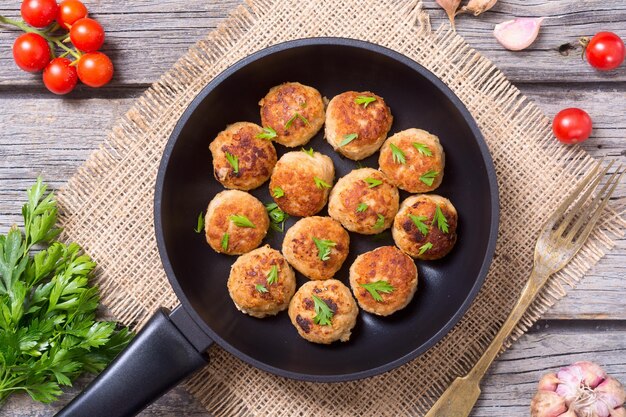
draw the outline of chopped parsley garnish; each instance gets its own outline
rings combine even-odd
[[[317,177],[314,177],[315,185],[316,183],[317,188],[323,189],[324,188],[331,188],[331,185],[327,183],[321,179]]]
[[[303,148],[302,147],[302,151],[306,153],[310,156],[313,157],[314,155],[314,150],[311,146],[309,149]]]
[[[267,293],[268,291],[266,287],[262,284],[257,284],[256,283],[255,288],[259,293]]]
[[[435,179],[438,175],[439,173],[436,171],[430,170],[424,174],[419,178],[421,182],[431,187]]]
[[[384,181],[380,180],[374,178],[369,177],[364,179],[364,180],[369,186],[369,188],[373,188],[382,184],[383,182]]]
[[[346,134],[342,142],[340,142],[339,147],[342,147],[348,144],[359,137],[357,133],[352,133],[350,134]]]
[[[265,205],[265,207],[267,212],[270,219],[270,227],[274,230],[278,232],[284,232],[284,223],[290,216],[280,209],[276,203],[269,203]]]
[[[230,152],[225,152],[225,155],[227,160],[232,167],[235,174],[239,174],[239,164],[238,157],[229,153]]]
[[[229,240],[229,235],[228,233],[224,233],[224,234],[221,241],[221,246],[224,252],[228,250]]]
[[[427,145],[421,143],[415,142],[412,143],[412,144],[419,153],[426,156],[432,156],[432,153],[430,149]]]
[[[377,100],[376,99],[375,97],[367,96],[357,96],[354,101],[356,104],[361,105],[365,108],[371,103]]]
[[[318,256],[320,260],[325,261],[330,260],[331,248],[337,245],[336,243],[330,240],[322,239],[318,239],[313,236],[313,240],[318,250]]]
[[[284,190],[280,187],[275,187],[272,191],[272,193],[273,197],[278,198],[283,197],[285,194]]]
[[[262,132],[256,135],[256,138],[265,139],[270,140],[276,137],[277,137],[277,133],[273,128],[269,127],[263,127],[263,128]]]
[[[303,116],[300,113],[296,112],[286,123],[284,127],[285,130],[290,128],[295,119],[298,118],[301,120],[302,120],[305,125],[309,125],[309,121]]]
[[[408,216],[421,233],[425,236],[428,234],[428,227],[424,222],[424,221],[429,219],[425,216],[417,216],[409,214]]]
[[[382,280],[364,284],[358,284],[367,290],[371,294],[375,301],[380,302],[384,301],[379,292],[386,293],[388,294],[394,291],[396,289],[387,281]]]
[[[235,225],[239,227],[250,228],[254,228],[256,227],[246,216],[242,215],[230,215],[229,218]]]
[[[433,247],[432,243],[428,242],[426,243],[420,247],[419,255],[421,255],[425,253],[427,251]]]
[[[378,229],[384,227],[385,219],[385,217],[381,214],[377,214],[377,219],[373,227],[373,228]]]
[[[278,267],[277,265],[273,265],[269,272],[267,276],[267,283],[270,285],[274,284],[278,282]]]
[[[441,209],[439,205],[437,205],[435,212],[435,214],[433,220],[433,225],[436,221],[438,229],[442,231],[442,232],[447,234],[449,231],[449,226],[446,218]]]
[[[366,211],[368,207],[368,204],[364,203],[361,203],[357,206],[356,211],[357,212],[361,213]]]
[[[332,317],[333,319],[334,313],[323,300],[315,295],[312,296],[314,303],[314,307],[316,315],[314,316],[314,320],[315,324],[322,325],[322,326],[331,325]]]
[[[397,164],[406,164],[406,160],[404,152],[399,148],[395,145],[390,143],[390,149],[391,147],[393,161]]]
[[[194,228],[195,233],[201,234],[204,229],[205,220],[204,217],[204,212],[200,212],[197,219],[197,225],[195,229]]]

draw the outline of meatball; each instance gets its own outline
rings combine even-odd
[[[354,169],[347,175],[339,179],[330,194],[328,212],[331,217],[341,223],[347,230],[363,234],[377,234],[390,227],[399,208],[399,194],[397,189],[382,172],[371,168]]]
[[[384,142],[393,121],[393,117],[389,108],[385,103],[382,97],[370,92],[361,92],[349,91],[336,96],[329,102],[326,114],[325,136],[327,141],[334,149],[350,159],[359,160],[366,158],[376,152]]]
[[[358,308],[348,288],[341,282],[335,279],[308,282],[298,289],[290,303],[288,313],[292,323],[302,337],[311,342],[323,344],[329,344],[338,340],[345,342],[349,340],[352,328],[355,326],[358,313]]]
[[[295,274],[280,252],[266,245],[239,257],[232,266],[227,285],[231,297],[237,309],[254,317],[262,318],[266,316],[273,315],[288,308],[289,303],[295,291],[296,285]]]
[[[456,232],[458,220],[458,215],[455,208],[449,200],[440,196],[439,195],[417,195],[409,197],[402,203],[394,221],[392,232],[393,238],[397,246],[406,253],[415,258],[425,260],[433,260],[441,258],[451,251],[457,240]]]
[[[295,82],[288,82],[271,88],[266,96],[259,102],[261,119],[264,127],[273,129],[276,133],[275,141],[288,147],[294,147],[306,144],[321,128],[324,122],[325,115],[324,104],[321,94],[314,88]]]
[[[418,275],[417,269],[412,259],[394,246],[383,246],[358,256],[350,268],[349,278],[351,287],[360,307],[364,310],[382,316],[387,316],[407,306],[416,292]]]
[[[306,151],[293,151],[283,155],[277,163],[272,174],[269,187],[270,193],[280,208],[289,215],[303,217],[314,215],[325,207],[335,174],[333,162],[328,156],[315,152],[311,154]]]
[[[209,203],[205,219],[205,230],[207,242],[216,252],[234,255],[246,253],[258,247],[268,231],[269,225],[269,218],[263,203],[248,193],[236,190],[229,190],[218,193]]]
[[[212,154],[214,175],[216,179],[226,187],[231,189],[250,190],[258,187],[268,179],[277,160],[276,150],[270,141],[256,137],[263,131],[257,124],[246,122],[239,122],[228,126],[224,131],[220,132],[211,143],[209,148]]]
[[[445,154],[437,136],[431,134],[423,130],[413,128],[399,132],[387,139],[381,149],[379,160],[380,169],[388,176],[393,183],[401,189],[413,193],[422,193],[434,190],[441,184],[443,178],[445,163]]]
[[[283,241],[282,252],[289,263],[302,274],[313,280],[322,280],[331,278],[341,267],[348,255],[350,239],[348,234],[339,223],[328,217],[313,216],[304,218],[295,223],[286,233]]]

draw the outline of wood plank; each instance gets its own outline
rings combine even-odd
[[[579,58],[578,52],[565,57],[557,52],[558,45],[568,42],[575,42],[581,36],[589,36],[600,30],[612,30],[626,38],[626,3],[597,0],[578,2],[567,0],[500,0],[493,10],[478,18],[467,15],[458,17],[458,31],[474,47],[491,59],[515,82],[604,82],[626,81],[626,65],[610,73],[597,72]],[[107,32],[107,39],[103,51],[111,55],[116,66],[116,74],[111,86],[130,85],[145,85],[154,81],[176,61],[191,45],[217,26],[241,0],[226,0],[213,2],[190,0],[185,2],[137,0],[120,8],[119,1],[102,0],[96,3],[87,2],[93,16],[101,21]],[[539,40],[526,51],[516,53],[504,50],[495,40],[491,33],[494,25],[515,16],[562,16],[558,18],[545,21]],[[31,86],[39,93],[46,92],[38,76],[19,71],[12,61],[10,48],[17,33],[3,29],[0,33],[0,86]],[[447,20],[433,0],[424,0],[424,7],[429,11],[434,29]],[[0,15],[17,16],[17,2],[0,4]]]

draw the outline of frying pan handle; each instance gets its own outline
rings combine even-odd
[[[164,308],[158,309],[148,322],[121,354],[77,397],[55,416],[58,417],[129,417],[135,415],[182,380],[208,363],[208,355],[204,352],[212,342],[187,313],[182,306],[178,306],[171,314]]]

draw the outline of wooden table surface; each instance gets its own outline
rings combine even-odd
[[[39,76],[20,72],[12,61],[11,46],[17,33],[0,28],[0,217],[0,232],[4,233],[11,224],[20,222],[20,210],[25,191],[40,173],[55,188],[64,184],[95,148],[103,141],[114,122],[146,88],[195,42],[220,23],[240,0],[189,0],[182,2],[173,0],[120,2],[112,0],[86,1],[91,14],[103,23],[107,33],[104,51],[112,57],[117,71],[111,85],[99,90],[80,88],[62,99],[45,91]],[[457,19],[458,31],[470,44],[492,60],[523,93],[535,100],[550,117],[564,107],[574,106],[586,109],[594,119],[594,136],[581,146],[595,157],[626,163],[626,65],[608,74],[596,72],[580,59],[579,49],[563,57],[557,50],[560,45],[602,30],[612,30],[626,40],[626,2],[619,0],[500,0],[493,10],[480,18],[462,16]],[[626,384],[626,240],[620,240],[613,251],[591,270],[577,288],[550,310],[540,322],[497,361],[483,384],[483,394],[472,416],[477,417],[525,416],[538,379],[545,372],[578,360],[594,360],[604,365],[608,371]],[[539,40],[527,52],[511,53],[501,48],[491,35],[494,24],[517,16],[559,16],[545,21]],[[177,416],[208,416],[205,410],[181,388],[176,388],[140,415],[154,417]],[[67,402],[89,378],[84,378],[57,403],[48,406],[35,403],[25,396],[14,396],[0,412],[4,416],[49,416]],[[430,13],[433,27],[438,27],[446,19],[433,0],[424,0],[424,6]],[[18,0],[0,0],[0,15],[17,16]],[[615,198],[626,197],[626,185],[621,183]]]

